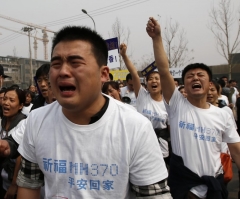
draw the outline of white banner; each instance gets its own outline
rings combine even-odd
[[[120,61],[119,56],[118,49],[113,49],[115,50],[109,50],[108,53],[108,67],[111,69],[116,68],[120,68]]]
[[[185,67],[181,67],[177,68],[169,68],[169,70],[171,74],[173,77],[174,78],[181,78],[182,76],[182,72]]]

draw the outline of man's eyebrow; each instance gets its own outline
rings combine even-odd
[[[61,57],[59,56],[54,56],[56,57],[52,57],[50,61],[52,62],[56,60],[61,60]]]
[[[84,58],[78,55],[70,55],[72,56],[68,56],[67,59],[69,61],[73,59],[79,59],[84,60]],[[62,60],[61,56],[56,56],[51,58],[51,62],[55,61],[56,60]]]
[[[73,59],[77,59],[84,60],[84,58],[78,55],[70,55],[72,56],[68,56],[67,59],[69,61]]]

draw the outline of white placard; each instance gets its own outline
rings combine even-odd
[[[182,76],[182,72],[185,67],[179,67],[175,68],[169,68],[169,70],[171,74],[173,77],[174,78],[181,78]]]
[[[120,68],[120,63],[118,49],[116,49],[108,51],[108,67],[111,69],[116,68]]]

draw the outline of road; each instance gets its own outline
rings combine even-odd
[[[227,187],[228,187],[229,195],[228,199],[238,199],[239,183],[238,174],[238,170],[236,165],[235,164],[234,162],[233,164],[233,178],[229,183]]]

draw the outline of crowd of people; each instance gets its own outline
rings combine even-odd
[[[120,81],[113,81],[107,65],[108,51],[106,44],[102,37],[94,31],[85,27],[69,26],[60,30],[53,39],[51,57],[51,63],[42,65],[36,72],[36,85],[39,95],[32,84],[27,90],[23,91],[14,85],[0,91],[1,119],[0,161],[1,159],[1,198],[35,199],[40,198],[91,198],[186,199],[228,199],[227,183],[228,182],[222,154],[227,154],[240,170],[240,138],[238,132],[238,113],[240,102],[235,80],[226,81],[226,76],[217,81],[212,79],[212,73],[207,65],[200,63],[190,64],[183,69],[181,83],[172,77],[169,71],[167,57],[163,47],[160,25],[154,18],[149,18],[146,29],[147,33],[152,40],[155,59],[158,70],[147,74],[145,86],[141,83],[136,68],[127,55],[127,45],[123,43],[120,47],[120,54],[129,72],[126,78],[126,85]]]

